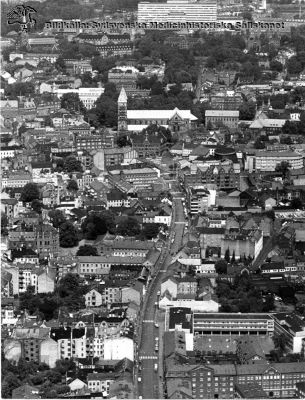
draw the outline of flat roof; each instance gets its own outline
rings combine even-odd
[[[268,314],[249,313],[245,314],[239,313],[206,313],[194,312],[193,314],[194,320],[195,318],[208,319],[241,319],[239,320],[246,319],[268,319],[272,320],[272,317]]]

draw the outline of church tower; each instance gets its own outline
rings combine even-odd
[[[122,133],[127,132],[128,128],[127,123],[127,95],[125,89],[122,87],[120,94],[118,98],[118,134]]]

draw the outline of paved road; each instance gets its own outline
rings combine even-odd
[[[176,252],[181,248],[184,228],[184,218],[183,207],[181,199],[181,194],[177,193],[173,201],[173,211],[174,215],[170,232],[170,238],[162,250],[159,261],[156,266],[155,275],[149,286],[145,297],[148,302],[144,306],[142,321],[142,329],[141,342],[139,346],[138,353],[139,368],[137,376],[141,377],[141,382],[138,382],[138,395],[145,399],[160,398],[159,388],[162,377],[162,371],[154,371],[154,365],[159,363],[158,358],[159,352],[155,350],[156,337],[160,336],[164,333],[158,330],[163,328],[157,328],[154,323],[157,309],[155,305],[157,301],[158,293],[162,279],[164,278],[168,267],[172,261],[171,253]]]

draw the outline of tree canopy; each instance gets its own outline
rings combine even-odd
[[[96,247],[94,247],[90,245],[82,245],[84,246],[80,246],[76,254],[78,256],[97,256],[98,254]]]
[[[225,281],[218,281],[217,286],[216,293],[219,298],[222,312],[240,312],[244,313],[251,312],[266,312],[273,309],[273,301],[265,301],[262,297],[261,291],[256,288],[253,283],[250,276],[245,273],[240,276],[236,276],[234,282],[232,283]]]
[[[58,210],[57,209],[49,211],[48,215],[52,224],[55,228],[59,228],[65,221],[66,223],[66,219],[64,215],[61,210]]]
[[[83,222],[81,226],[81,229],[85,239],[90,240],[96,240],[97,236],[105,234],[108,231],[113,234],[115,228],[114,221],[114,217],[113,213],[109,211],[104,212],[96,213],[90,213]]]
[[[64,161],[64,170],[67,172],[82,172],[83,168],[81,163],[76,157],[71,155],[71,156],[66,157],[66,158]]]
[[[77,183],[74,179],[70,179],[68,182],[67,186],[67,190],[72,191],[78,191],[79,187],[78,189],[78,185]]]
[[[71,222],[67,221],[60,225],[59,230],[60,242],[60,246],[66,248],[77,246],[78,242],[79,242],[78,233],[77,229],[75,227]]]
[[[140,234],[141,230],[140,224],[139,223],[136,218],[132,217],[127,217],[127,218],[120,222],[117,227],[117,234],[124,236],[136,236]]]
[[[30,182],[25,185],[22,190],[20,199],[24,202],[31,202],[36,199],[39,199],[40,195],[39,188],[38,190],[38,186],[36,183],[32,183]]]
[[[61,108],[63,108],[71,112],[78,112],[85,113],[86,109],[83,103],[80,99],[78,93],[65,93],[61,98]]]

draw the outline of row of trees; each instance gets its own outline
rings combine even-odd
[[[97,213],[92,213],[86,217],[81,226],[82,233],[85,239],[90,240],[94,240],[100,235],[102,235],[108,232],[112,234],[116,234],[122,236],[135,236],[140,239],[151,239],[157,237],[159,230],[159,225],[154,223],[148,224],[144,224],[143,229],[136,218],[131,216],[124,218],[116,225],[115,220],[116,216],[110,211],[105,211]]]
[[[147,240],[157,237],[161,225],[152,223],[150,224],[145,224],[142,228],[141,226],[136,218],[131,216],[124,218],[117,224],[115,223],[116,215],[112,212],[108,210],[88,214],[82,223],[79,231],[72,222],[68,221],[60,210],[51,210],[48,215],[53,226],[59,230],[60,240],[60,245],[63,247],[73,247],[78,245],[80,239],[83,238],[87,240],[95,240],[99,235],[103,235],[107,233],[115,234],[123,236],[136,236],[138,239]]]

